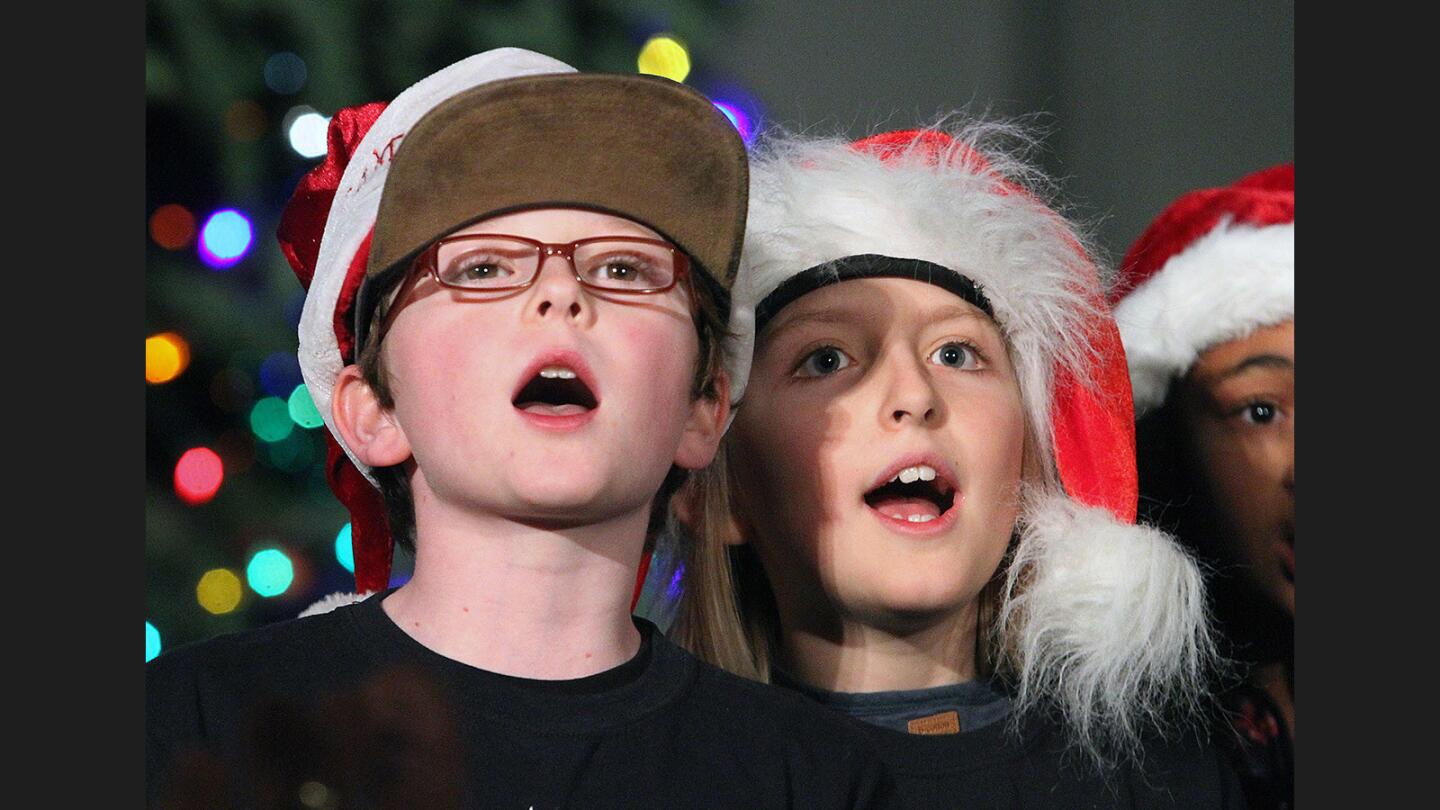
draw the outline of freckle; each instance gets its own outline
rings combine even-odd
[[[415,628],[419,628],[420,627],[420,623],[417,621],[413,623],[413,625]]]

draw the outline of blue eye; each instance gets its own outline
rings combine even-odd
[[[930,355],[929,361],[947,367],[966,370],[980,368],[980,359],[978,353],[974,348],[966,344],[957,342],[950,342],[945,344]]]
[[[851,365],[851,359],[836,347],[826,346],[815,350],[805,357],[796,372],[796,376],[805,377],[816,377],[827,376]]]

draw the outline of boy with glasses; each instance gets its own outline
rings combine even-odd
[[[358,589],[373,596],[326,613],[178,649],[156,660],[146,677],[150,792],[155,797],[168,763],[188,747],[214,748],[251,803],[327,795],[351,803],[423,802],[488,807],[860,806],[882,787],[879,767],[857,736],[804,701],[702,664],[629,612],[648,534],[685,471],[707,465],[728,421],[730,384],[722,363],[723,313],[744,227],[748,167],[739,137],[707,100],[682,86],[650,77],[583,75],[538,54],[503,48],[471,57],[416,84],[391,103],[340,111],[331,122],[329,158],[302,181],[281,223],[281,241],[308,290],[299,349],[307,383],[334,437],[329,470],[332,486],[353,512]],[[403,587],[388,589],[390,535],[415,547],[415,574]],[[309,755],[286,759],[276,731]]]

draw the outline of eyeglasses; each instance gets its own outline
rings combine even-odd
[[[397,300],[420,273],[430,275],[440,286],[469,292],[502,293],[525,289],[534,284],[546,256],[559,255],[567,259],[577,281],[584,287],[604,294],[647,295],[667,292],[689,274],[689,256],[666,241],[638,237],[612,236],[586,238],[567,243],[546,243],[523,237],[500,234],[470,234],[441,237],[423,251],[417,258],[396,293]],[[377,327],[382,338],[398,313],[399,307],[387,307]],[[693,293],[690,297],[693,316],[696,304]]]
[[[673,288],[681,276],[688,272],[688,257],[669,242],[649,238],[614,236],[592,237],[562,244],[546,243],[518,236],[498,234],[467,234],[440,238],[417,258],[417,264],[442,286],[459,290],[496,292],[520,290],[533,285],[546,256],[562,256],[569,262],[576,280],[586,288],[607,293],[646,295],[665,292]]]

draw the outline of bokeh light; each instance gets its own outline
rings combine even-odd
[[[213,498],[221,485],[224,475],[224,468],[220,456],[211,449],[204,447],[197,447],[187,450],[178,460],[174,472],[174,486],[177,494],[186,504],[195,505],[207,502]]]
[[[162,646],[159,631],[148,620],[145,624],[145,630],[146,662],[148,662],[156,657],[160,653]]]
[[[211,614],[222,615],[234,611],[241,601],[243,591],[240,579],[234,572],[223,568],[208,570],[201,578],[196,586],[196,598],[201,607]]]
[[[747,147],[752,142],[754,137],[753,126],[749,118],[737,105],[723,101],[713,101],[714,106],[722,112],[736,128]]]
[[[145,342],[146,356],[145,376],[148,383],[155,384],[165,383],[175,379],[187,368],[190,358],[188,343],[179,334],[167,332],[148,337]]]
[[[315,405],[306,385],[302,384],[295,387],[287,401],[288,412],[293,422],[303,428],[309,429],[318,427],[325,422]]]
[[[353,550],[352,523],[346,523],[337,534],[334,546],[337,560],[344,569],[353,574],[355,569]]]
[[[243,143],[252,143],[264,135],[268,121],[265,111],[255,100],[243,99],[234,102],[225,110],[224,123],[226,134],[233,140]]]
[[[222,269],[233,265],[242,259],[250,249],[253,241],[253,232],[249,220],[236,209],[223,209],[212,214],[202,227],[199,251],[202,260],[212,267]]]
[[[660,34],[650,38],[641,49],[637,61],[638,71],[643,74],[655,75],[670,79],[676,82],[683,82],[690,72],[691,65],[688,51],[680,41],[670,34]]]
[[[265,84],[275,93],[285,95],[293,94],[302,89],[308,76],[308,70],[304,61],[297,55],[291,52],[280,52],[268,57],[263,69]]]
[[[289,397],[296,386],[302,384],[304,380],[296,353],[280,351],[269,354],[261,362],[259,368],[259,379],[261,387],[266,394],[282,398]]]
[[[256,403],[250,414],[251,429],[260,440],[267,442],[278,442],[289,436],[294,427],[294,423],[291,419],[286,401],[277,397],[265,397]]]
[[[195,235],[195,219],[192,213],[180,204],[167,204],[159,207],[152,214],[149,220],[149,232],[152,239],[160,246],[169,250],[178,250],[187,246]]]
[[[257,552],[251,559],[246,571],[248,584],[260,596],[268,598],[282,594],[288,589],[294,578],[294,569],[291,560],[282,550],[269,548]]]
[[[307,158],[317,158],[326,154],[329,119],[314,111],[297,116],[287,129],[287,138],[292,149],[301,156]]]

